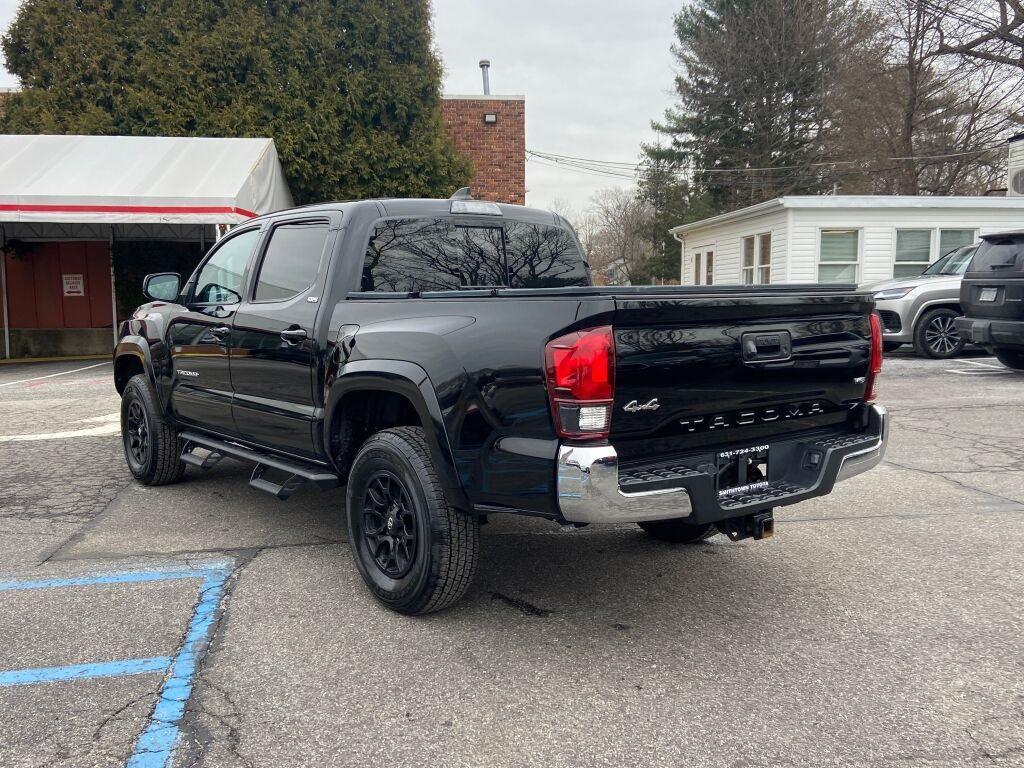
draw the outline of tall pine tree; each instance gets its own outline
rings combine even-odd
[[[0,44],[10,70],[25,88],[6,102],[0,132],[197,136],[268,136],[274,139],[298,202],[382,196],[446,196],[469,180],[469,165],[452,147],[440,118],[441,65],[432,49],[429,0],[130,0],[26,0]]]
[[[822,192],[835,182],[830,168],[813,165],[826,155],[832,126],[829,111],[828,89],[832,87],[854,6],[844,0],[696,0],[675,16],[676,41],[672,50],[681,71],[676,79],[677,105],[667,111],[663,122],[654,127],[671,137],[670,152],[679,164],[691,168],[694,191],[705,195],[715,209],[737,207],[784,194]]]

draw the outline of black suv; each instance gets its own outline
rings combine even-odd
[[[956,325],[964,339],[983,346],[995,355],[1004,365],[1017,370],[1024,370],[1024,231],[985,235],[964,276],[960,291],[960,303],[966,316],[956,319]]]

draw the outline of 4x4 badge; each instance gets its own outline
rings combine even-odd
[[[624,411],[631,413],[642,411],[655,411],[661,408],[657,398],[652,398],[647,403],[641,404],[636,400],[631,401],[623,407]]]

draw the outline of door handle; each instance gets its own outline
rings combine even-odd
[[[218,339],[224,340],[231,332],[231,328],[227,326],[218,326],[210,329],[210,334]]]
[[[305,329],[299,328],[288,329],[281,332],[280,337],[289,344],[295,345],[300,343],[307,338],[307,333]]]

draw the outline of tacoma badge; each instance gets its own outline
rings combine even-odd
[[[624,411],[631,413],[642,411],[655,411],[659,409],[660,405],[657,398],[653,398],[644,404],[641,404],[636,400],[631,401],[623,407]]]

